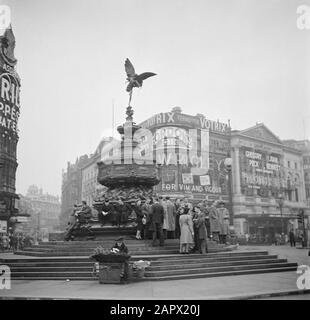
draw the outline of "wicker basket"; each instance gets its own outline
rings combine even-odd
[[[121,283],[121,279],[124,271],[124,263],[100,263],[99,266],[99,283],[103,284],[114,283]]]

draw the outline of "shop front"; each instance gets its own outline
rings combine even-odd
[[[256,217],[247,217],[246,221],[247,225],[247,232],[249,235],[249,241],[258,243],[275,244],[277,241],[277,239],[281,234],[288,235],[289,232],[294,226],[296,219],[295,217],[266,216],[260,216]]]

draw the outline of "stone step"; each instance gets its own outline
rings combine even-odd
[[[160,277],[177,275],[188,274],[190,275],[193,274],[209,273],[216,272],[246,270],[250,269],[251,270],[264,268],[263,269],[275,268],[286,267],[294,267],[298,268],[296,263],[279,263],[277,264],[262,264],[264,265],[256,264],[251,265],[253,264],[243,266],[237,265],[215,267],[190,268],[184,270],[180,269],[176,270],[177,269],[170,270],[150,271],[146,270],[145,275],[145,277]]]
[[[263,269],[247,270],[243,270],[223,272],[205,273],[199,274],[170,276],[160,277],[146,278],[142,278],[141,281],[156,281],[179,280],[205,278],[218,277],[229,276],[248,275],[255,274],[274,273],[296,271],[298,266],[292,267],[286,267]],[[29,275],[26,278],[23,274],[19,274],[14,276],[15,279],[22,280],[24,279],[29,280],[64,280],[70,279],[68,280],[83,281],[98,281],[98,279],[91,276],[83,276],[81,277],[77,276],[68,278],[62,275],[58,275],[57,277],[53,276],[39,276],[33,277]]]
[[[26,249],[24,249],[24,251],[37,252],[91,252],[89,253],[94,252],[95,248],[38,248],[30,247]],[[137,251],[141,251],[168,250],[179,250],[179,246],[174,245],[170,245],[170,246],[159,247],[159,246],[154,247],[150,246],[138,246],[134,247],[128,246],[128,250],[132,252]],[[104,248],[109,250],[112,246],[108,246],[110,247],[104,247]],[[209,248],[212,249],[214,248]]]
[[[216,262],[202,262],[190,263],[167,265],[165,264],[157,266],[152,265],[146,270],[149,272],[175,270],[180,270],[201,268],[229,266],[235,266],[263,264],[268,264],[287,263],[287,259],[263,259],[261,260],[250,260],[238,261]]]
[[[141,279],[141,281],[157,281],[178,280],[204,278],[218,277],[229,276],[248,275],[255,274],[274,273],[285,272],[296,271],[297,269],[297,264],[294,266],[283,267],[269,268],[264,268],[264,266],[258,269],[235,270],[216,272],[205,273],[189,274],[175,275],[155,277],[146,277]]]
[[[297,263],[288,263],[286,259],[278,259],[277,255],[269,255],[267,251],[262,250],[258,251],[223,251],[230,249],[226,247],[221,249],[216,249],[206,255],[196,254],[182,255],[178,253],[166,253],[170,250],[139,251],[140,254],[132,255],[132,260],[138,260],[143,259],[151,262],[151,266],[146,271],[144,281],[149,281],[154,280],[158,281],[163,280],[186,279],[241,274],[249,274],[269,272],[280,272],[297,270]],[[13,279],[60,280],[89,280],[94,279],[92,273],[94,261],[91,261],[87,255],[82,256],[72,255],[58,256],[59,252],[54,252],[52,257],[48,256],[51,252],[29,252],[29,254],[46,254],[46,257],[8,259],[0,259],[0,263],[8,264],[11,268],[12,276]]]
[[[32,256],[44,257],[59,256],[90,256],[92,253],[92,251],[79,251],[73,252],[67,251],[69,252],[63,251],[57,252],[33,251],[17,251],[16,254]],[[150,255],[152,254],[157,255],[165,253],[166,254],[177,254],[179,250],[173,249],[171,250],[167,249],[165,250],[157,250],[149,251],[151,250],[143,251],[144,250],[130,252],[131,255]]]
[[[277,255],[246,255],[226,256],[222,255],[217,257],[216,256],[212,256],[208,255],[193,255],[176,257],[172,258],[162,259],[154,260],[156,259],[151,259],[152,263],[152,265],[162,265],[160,264],[170,265],[182,263],[187,264],[201,262],[220,262],[233,261],[256,260],[277,259]]]
[[[158,260],[151,257],[146,258],[147,261],[150,261],[152,266],[158,266],[165,265],[165,266],[183,264],[212,263],[221,262],[227,263],[232,262],[232,263],[237,262],[250,261],[254,260],[256,261],[277,260],[277,255],[256,255],[250,256],[248,255],[244,256],[218,257],[214,257],[207,255],[191,255],[188,257],[180,256],[176,256],[172,259],[162,257],[162,258]],[[93,266],[94,262],[87,258],[77,259],[68,258],[66,259],[53,259],[53,261],[46,259],[43,260],[39,258],[37,259],[28,259],[23,261],[19,260],[11,259],[5,263],[9,264],[11,268],[18,267],[50,267],[55,266],[55,267],[78,266]],[[133,261],[139,259],[136,257],[132,257],[131,260]]]
[[[26,247],[19,250],[32,251],[68,251],[73,250],[71,251],[84,250],[93,250],[100,246],[78,247],[60,247],[56,246],[52,247],[43,247],[39,246],[41,247]],[[162,247],[143,244],[144,245],[129,245],[127,246],[129,250],[151,249],[158,248],[175,248],[179,249],[180,246],[177,244],[171,244],[165,245]],[[110,244],[104,244],[99,247],[107,248],[105,249],[110,249],[114,244],[108,245]],[[211,246],[207,247],[212,249],[217,248],[226,248],[224,247],[219,247]]]
[[[62,253],[53,253],[53,254],[45,252],[38,252],[22,251],[18,251],[14,254],[21,255],[31,256],[38,257],[73,257],[71,256],[89,257],[90,253],[72,253],[68,252]],[[158,256],[165,255],[168,259],[176,256],[180,256],[179,251],[174,250],[168,251],[148,251],[130,252],[131,256],[137,255],[146,257],[151,256]],[[233,252],[233,247],[229,248],[217,249],[210,249],[208,255],[209,257],[213,254],[221,253],[230,254],[238,254],[242,255],[253,254],[268,254],[267,250],[262,252],[261,251],[253,252],[249,251],[249,252]],[[202,256],[199,254],[191,254],[185,256],[193,256],[197,255],[198,258]]]
[[[163,273],[157,272],[156,273],[146,272],[144,280],[148,281],[159,280],[168,280],[187,279],[209,277],[229,275],[245,274],[262,273],[271,272],[294,271],[297,269],[297,264],[291,263],[281,263],[277,264],[274,264],[242,266],[231,267],[211,268],[190,269],[182,271],[176,271]],[[30,271],[12,272],[12,279],[21,279],[46,280],[50,279],[56,280],[65,279],[78,280],[85,279],[89,280],[93,278],[90,269],[86,271],[80,271],[74,272],[70,271],[34,272]]]
[[[151,265],[147,270],[151,272],[152,271],[171,270],[204,268],[211,267],[234,266],[248,265],[259,264],[286,263],[288,261],[285,259],[265,259],[261,260],[249,260],[239,261],[217,262],[197,262],[192,264],[186,263],[175,265],[167,265],[163,264],[158,266]],[[10,265],[11,272],[20,272],[24,271],[33,272],[51,272],[53,271],[58,272],[62,271],[67,272],[71,271],[73,273],[80,271],[87,271],[92,272],[94,263],[90,262],[91,263],[85,263],[81,265],[73,264],[68,263],[64,265],[58,265],[60,264],[49,266],[35,266],[27,264],[22,266]]]

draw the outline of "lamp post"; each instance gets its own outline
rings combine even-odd
[[[234,223],[233,216],[234,218],[233,205],[232,186],[232,159],[229,154],[227,158],[224,160],[224,164],[226,169],[228,173],[228,184],[229,202],[230,206],[229,215],[229,219],[230,229],[234,229]]]
[[[283,216],[283,212],[284,198],[283,194],[280,193],[278,196],[278,202],[280,211],[281,221],[281,234],[285,233],[284,232]]]

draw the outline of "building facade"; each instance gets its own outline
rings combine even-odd
[[[89,159],[82,169],[82,186],[81,201],[83,200],[87,202],[87,204],[91,206],[95,197],[103,188],[97,181],[98,175],[98,168],[97,163],[101,160],[103,148],[107,145],[112,142],[113,138],[109,137],[107,138],[103,138],[100,142],[94,153],[89,157]]]
[[[20,232],[26,233],[36,237],[48,239],[48,234],[51,233],[56,232],[60,230],[59,222],[60,210],[60,202],[59,197],[51,195],[47,193],[43,193],[43,190],[32,184],[28,189],[26,196],[20,195],[17,201],[17,207],[19,211],[20,215],[23,215],[23,219],[19,218],[16,224],[15,231]]]
[[[284,143],[263,124],[256,124],[258,125],[242,131],[233,131],[231,135],[232,156],[233,190],[233,201],[234,221],[235,229],[238,234],[254,234],[260,238],[272,239],[276,233],[287,233],[291,228],[298,229],[298,214],[300,209],[304,209],[308,214],[309,209],[307,208],[303,167],[302,153],[298,150],[288,146]]]
[[[209,120],[203,115],[199,114],[195,116],[184,114],[179,107],[175,107],[169,112],[157,114],[138,125],[142,128],[136,132],[133,138],[138,142],[134,153],[140,161],[156,161],[160,168],[160,183],[153,189],[160,195],[168,196],[172,198],[187,197],[196,202],[206,200],[211,203],[217,200],[223,200],[232,213],[234,226],[236,233],[242,235],[249,233],[261,239],[272,240],[277,233],[288,233],[290,229],[299,230],[298,216],[301,210],[305,211],[306,221],[310,220],[309,192],[310,162],[309,143],[301,142],[289,143],[280,139],[262,123],[241,131],[231,129],[229,123]],[[102,147],[100,152],[95,152],[86,163],[82,170],[82,198],[91,205],[98,186],[97,179],[97,162],[111,159],[118,160],[120,142],[110,140]],[[232,166],[227,166],[230,161]]]
[[[227,171],[224,164],[225,160],[228,156],[230,148],[230,128],[228,124],[210,120],[199,114],[195,116],[184,114],[179,107],[175,107],[170,112],[158,114],[140,124],[143,128],[148,130],[145,135],[141,131],[141,137],[139,137],[140,154],[147,159],[151,154],[160,166],[161,183],[155,187],[155,191],[162,195],[169,195],[173,197],[185,196],[195,201],[205,200],[212,201],[219,200],[228,201],[228,188]],[[148,132],[152,132],[150,136]]]
[[[20,112],[20,79],[15,70],[17,61],[14,56],[15,38],[12,29],[8,28],[0,38],[0,229],[4,230],[14,226],[14,217],[18,215],[18,210],[16,209],[15,202],[18,197],[15,188],[16,172],[18,164],[16,154],[18,139],[18,130],[17,125]]]
[[[34,185],[29,187],[26,197],[30,200],[35,217],[33,217],[36,222],[36,227],[38,231],[51,233],[59,230],[60,228],[59,222],[60,210],[60,200],[58,196],[54,196],[47,193],[43,193],[43,190],[38,188],[38,187]]]
[[[303,163],[302,163],[304,171],[305,190],[306,196],[307,206],[310,207],[310,141],[308,140],[303,140],[299,141],[293,140],[285,140],[284,142],[285,144],[301,151],[302,153]]]
[[[67,170],[63,172],[62,177],[61,207],[60,222],[61,229],[64,230],[66,227],[69,220],[70,214],[72,214],[74,204],[80,204],[82,200],[82,168],[88,163],[89,159],[88,155],[84,155],[76,159],[76,162],[72,165],[69,161],[67,165]]]

